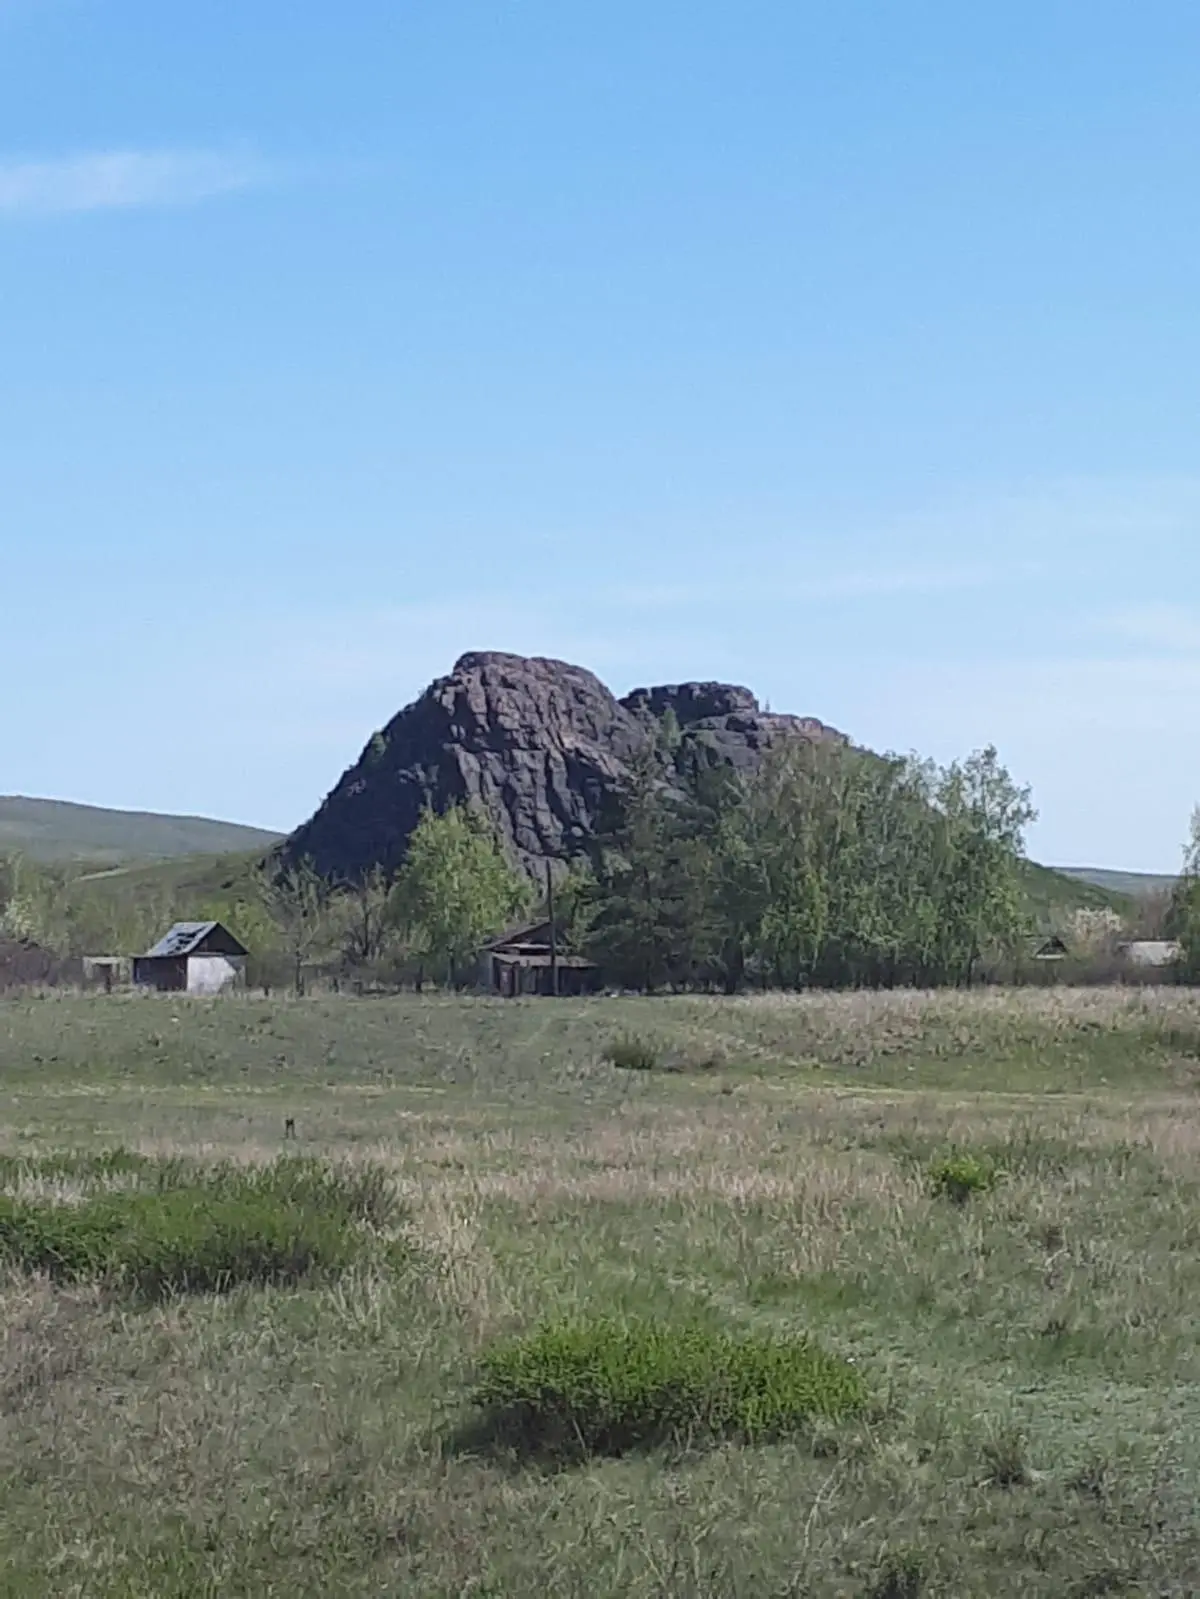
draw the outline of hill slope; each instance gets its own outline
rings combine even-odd
[[[78,860],[116,865],[128,861],[154,861],[265,849],[277,841],[278,835],[260,829],[196,817],[120,811],[60,801],[0,795],[0,854],[19,853],[42,862]]]
[[[1136,908],[1134,896],[1086,877],[1070,874],[1026,860],[1024,864],[1024,885],[1029,911],[1039,928],[1048,928],[1076,910],[1111,910],[1124,918],[1130,917]]]
[[[1178,880],[1174,875],[1131,872],[1089,867],[1061,867],[1055,869],[1059,875],[1079,883],[1092,885],[1103,890],[1132,900],[1145,899],[1157,894],[1171,891]]]

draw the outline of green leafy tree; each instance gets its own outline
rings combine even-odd
[[[1166,923],[1167,934],[1178,940],[1181,950],[1178,970],[1181,977],[1192,984],[1200,980],[1200,805],[1192,811],[1189,840],[1185,846],[1182,872],[1175,886]]]
[[[988,747],[961,764],[955,763],[941,775],[935,798],[946,825],[944,862],[938,908],[942,942],[942,964],[950,981],[971,982],[984,955],[992,949],[1011,954],[1026,929],[1019,872],[1026,828],[1036,817],[1028,789],[1018,786],[1000,764],[995,747]]]
[[[635,765],[615,813],[599,836],[588,947],[612,978],[632,987],[720,986],[732,992],[749,980],[780,987],[969,983],[987,956],[1011,950],[1024,927],[1021,863],[1024,831],[1033,814],[1028,792],[1014,783],[990,748],[944,770],[913,759],[877,756],[832,742],[787,738],[768,751],[755,773],[740,777],[721,767],[664,770],[661,753],[651,750]]]
[[[412,952],[436,978],[454,985],[472,967],[482,942],[500,931],[529,906],[533,897],[532,884],[509,865],[489,825],[472,807],[454,805],[441,815],[426,809],[409,841],[405,859],[390,896],[390,922],[408,938]]]
[[[620,792],[610,797],[609,809],[597,831],[593,849],[593,902],[586,948],[612,983],[652,992],[687,980],[695,969],[695,935],[698,917],[696,851],[690,844],[678,797],[669,789],[654,751],[648,749],[631,764],[628,779]]]

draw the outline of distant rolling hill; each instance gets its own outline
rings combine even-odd
[[[1134,911],[1134,897],[1122,889],[1078,875],[1073,875],[1026,860],[1022,867],[1027,908],[1039,926],[1047,927],[1063,916],[1078,910],[1109,909],[1124,917]],[[1117,878],[1124,874],[1110,874]]]
[[[1080,883],[1085,883],[1128,899],[1143,899],[1174,888],[1177,878],[1173,875],[1130,872],[1100,868],[1080,867],[1059,867],[1054,869],[1058,875]]]
[[[96,865],[120,865],[127,862],[159,862],[183,858],[264,850],[278,841],[279,835],[260,829],[203,818],[112,810],[60,801],[0,795],[0,854],[18,853],[43,862],[87,861]]]

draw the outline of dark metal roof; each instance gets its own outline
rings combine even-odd
[[[147,952],[143,958],[164,958],[185,956],[193,952],[212,932],[219,924],[214,921],[199,922],[182,922],[175,924],[163,938]]]

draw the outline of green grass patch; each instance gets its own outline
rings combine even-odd
[[[185,1170],[184,1163],[176,1159],[162,1160],[120,1146],[101,1152],[57,1151],[40,1155],[0,1155],[0,1187],[10,1187],[22,1181],[89,1180],[100,1182],[117,1179],[152,1177],[160,1187],[168,1175]]]
[[[605,1048],[604,1057],[610,1064],[622,1070],[639,1071],[654,1071],[660,1067],[662,1056],[658,1044],[645,1036],[632,1033],[625,1033],[611,1040]]]
[[[182,1177],[183,1162],[168,1162],[168,1186],[96,1194],[73,1204],[0,1196],[0,1261],[66,1282],[97,1281],[148,1300],[189,1293],[225,1292],[241,1284],[292,1284],[341,1272],[361,1253],[367,1240],[362,1224],[385,1225],[393,1208],[385,1175],[369,1167],[346,1172],[311,1160],[282,1159],[262,1168],[219,1167]]]
[[[729,1437],[754,1444],[779,1437],[817,1419],[838,1420],[861,1409],[867,1398],[865,1382],[851,1364],[826,1352],[811,1340],[743,1336],[653,1321],[616,1322],[602,1319],[558,1323],[485,1353],[474,1398],[484,1416],[482,1435],[526,1454],[541,1456],[620,1455],[665,1444],[692,1445]]]
[[[945,1197],[957,1204],[965,1204],[972,1196],[986,1192],[994,1186],[997,1180],[997,1170],[988,1162],[972,1155],[963,1153],[940,1158],[931,1163],[927,1173],[932,1193],[936,1196]]]

